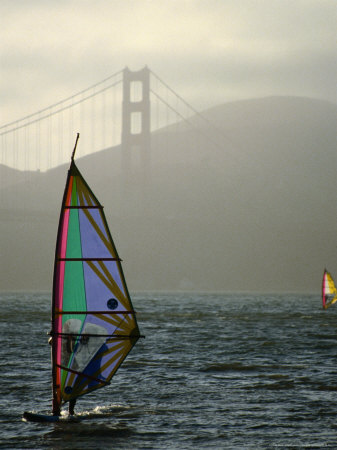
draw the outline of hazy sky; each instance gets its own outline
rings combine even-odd
[[[3,124],[45,107],[90,86],[127,66],[136,71],[146,65],[199,111],[207,107],[233,100],[270,95],[297,95],[325,99],[336,102],[337,58],[337,0],[332,0],[0,0],[1,75],[0,92],[0,122]]]

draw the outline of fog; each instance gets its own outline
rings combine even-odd
[[[163,129],[152,135],[151,166],[143,173],[136,164],[128,173],[121,171],[121,148],[115,147],[78,159],[78,166],[105,208],[116,245],[122,258],[130,290],[192,290],[319,291],[324,266],[337,273],[336,244],[336,78],[337,74],[336,19],[336,0],[207,0],[95,0],[44,1],[2,0],[0,4],[1,42],[0,125],[14,121],[79,92],[127,66],[132,70],[138,70],[146,65],[191,105],[209,119],[209,125]],[[0,157],[1,197],[5,206],[0,215],[0,289],[51,289],[56,230],[67,168],[63,166],[44,173],[23,173],[7,167],[5,149]]]
[[[296,95],[336,101],[336,73],[337,69],[336,26],[337,13],[335,0],[207,0],[95,0],[44,1],[38,0],[1,0],[0,5],[1,26],[0,31],[1,46],[0,121],[2,125],[39,110],[89,86],[128,66],[133,70],[138,70],[146,64],[198,110],[234,100],[274,95]]]
[[[152,136],[151,165],[147,170],[145,184],[143,172],[136,165],[129,174],[121,171],[119,146],[77,160],[77,164],[89,184],[104,206],[112,234],[121,258],[130,290],[260,291],[267,292],[319,292],[324,266],[337,273],[336,237],[337,233],[337,215],[336,140],[337,106],[329,102],[297,97],[268,97],[259,99],[225,103],[202,112],[212,125],[191,129],[185,126],[163,129]],[[67,169],[63,166],[44,173],[31,173],[29,182],[1,165],[1,180],[16,180],[21,182],[3,189],[9,205],[1,215],[1,289],[50,289],[58,218]],[[14,203],[17,209],[9,208]]]

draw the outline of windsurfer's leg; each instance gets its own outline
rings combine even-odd
[[[76,403],[76,399],[73,399],[69,401],[69,413],[70,415],[74,415],[74,408]]]

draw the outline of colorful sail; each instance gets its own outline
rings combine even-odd
[[[55,256],[53,294],[52,317],[53,409],[53,415],[59,415],[62,404],[109,384],[111,379],[140,336],[135,314],[125,281],[120,260],[111,236],[102,207],[76,166],[72,158],[65,189],[60,217]]]
[[[323,308],[326,309],[337,301],[337,289],[336,289],[334,281],[330,273],[325,269],[324,271],[322,285],[322,298]]]

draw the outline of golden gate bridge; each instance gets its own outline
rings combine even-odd
[[[183,125],[196,128],[196,119],[206,122],[208,120],[164,82],[159,76],[146,67],[138,71],[131,71],[126,67],[101,81],[66,98],[26,116],[0,126],[0,165],[25,172],[34,171],[45,171],[69,161],[69,151],[72,147],[77,132],[81,132],[81,142],[78,157],[84,156],[105,149],[120,145],[126,160],[133,146],[138,147],[140,152],[149,159],[151,150],[151,135],[162,128]]]
[[[224,141],[215,126],[148,68],[134,72],[126,68],[93,85],[47,107],[0,127],[0,192],[1,272],[0,283],[3,288],[17,289],[21,286],[40,289],[48,285],[58,213],[67,169],[77,132],[82,135],[75,155],[79,169],[95,180],[95,191],[106,205],[114,205],[109,209],[118,230],[128,230],[128,244],[125,253],[131,248],[141,258],[146,258],[147,251],[143,249],[168,245],[161,237],[178,226],[184,230],[196,210],[203,209],[198,205],[200,189],[212,197],[212,190],[204,186],[208,179],[212,185],[214,174],[209,166],[213,151],[223,151]],[[157,233],[161,242],[153,244],[153,233]],[[219,159],[214,158],[213,166],[219,167]],[[142,278],[141,271],[137,270],[134,274]],[[145,263],[135,261],[136,265]]]

